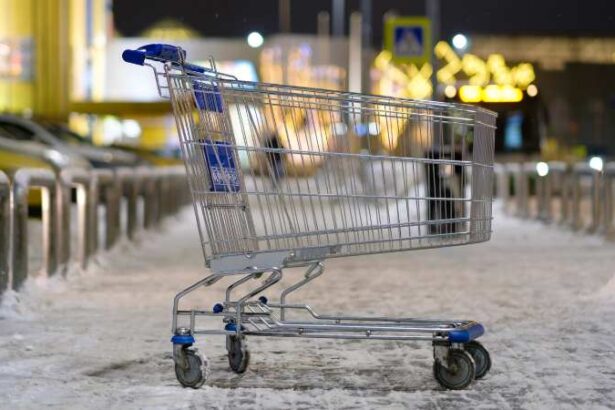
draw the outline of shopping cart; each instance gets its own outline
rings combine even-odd
[[[197,334],[225,334],[230,368],[237,373],[245,372],[251,356],[246,344],[246,336],[430,341],[433,345],[435,378],[444,388],[461,389],[490,371],[490,355],[476,339],[484,333],[483,325],[473,321],[319,315],[308,304],[288,303],[290,294],[324,274],[323,260],[328,258],[462,245],[486,241],[490,238],[495,114],[477,107],[242,81],[218,71],[212,59],[207,68],[185,62],[185,51],[168,45],[154,44],[123,52],[125,62],[152,67],[159,94],[171,100],[190,186],[205,262],[213,273],[178,293],[173,302],[172,338],[176,377],[183,386],[198,388],[208,376],[207,362],[193,346]],[[202,286],[210,286],[229,274],[241,277],[226,288],[225,301],[215,304],[212,310],[179,309],[180,299]],[[307,267],[305,274],[299,281],[281,291],[275,303],[260,294],[280,281],[284,268]],[[205,328],[204,316],[221,317],[223,328]],[[237,292],[253,279],[262,279],[254,289]]]

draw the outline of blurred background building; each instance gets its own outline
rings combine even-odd
[[[0,0],[0,112],[67,125],[83,143],[121,148],[149,161],[163,161],[163,155],[174,157],[177,147],[176,133],[169,105],[156,94],[153,79],[121,60],[122,50],[156,42],[175,43],[186,49],[191,60],[205,65],[213,55],[218,69],[245,80],[271,82],[420,99],[426,98],[477,104],[499,111],[497,152],[510,156],[530,156],[557,159],[595,155],[607,156],[615,154],[615,3],[595,0],[548,2],[520,0],[514,2],[431,0],[404,1],[386,0],[264,0],[256,2],[233,0],[177,0],[171,2],[160,0]],[[21,132],[0,121],[0,138]],[[367,125],[365,135],[384,132],[376,125]]]

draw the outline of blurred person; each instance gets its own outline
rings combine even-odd
[[[267,136],[263,142],[263,147],[267,150],[266,155],[268,166],[267,168],[271,179],[274,185],[284,176],[284,167],[282,153],[276,150],[285,149],[276,133],[274,132]]]

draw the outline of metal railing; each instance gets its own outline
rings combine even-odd
[[[527,162],[519,163],[497,164],[495,168],[496,178],[496,196],[502,200],[504,212],[518,217],[539,219],[547,223],[556,222],[573,230],[602,234],[611,239],[615,238],[613,191],[615,187],[615,162],[606,163],[602,169],[596,169],[584,162],[569,164],[557,161],[545,163]]]
[[[43,275],[49,275],[65,272],[72,261],[76,261],[82,269],[87,268],[89,260],[100,250],[99,235],[104,231],[104,250],[111,249],[123,233],[132,241],[137,235],[139,230],[156,228],[165,217],[177,212],[181,206],[190,202],[184,167],[141,167],[136,169],[130,168],[95,170],[69,169],[58,173],[40,169],[18,169],[11,178],[0,170],[0,297],[6,289],[18,290],[28,277],[30,257],[27,250],[30,242],[29,221],[29,195],[32,189],[41,189]],[[143,203],[143,218],[140,218],[138,203],[141,198]],[[77,246],[72,250],[71,241],[76,232]],[[121,225],[123,207],[126,222],[124,230]],[[76,229],[72,230],[71,223],[75,218],[77,222]],[[73,206],[73,192],[76,192],[76,204]],[[104,210],[104,219],[99,213]]]
[[[10,180],[4,172],[0,171],[0,296],[9,285],[9,265],[11,238],[10,234],[11,216],[11,210],[10,203],[11,191]]]

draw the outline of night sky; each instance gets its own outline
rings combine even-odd
[[[441,0],[442,37],[448,38],[455,32],[505,34],[511,35],[530,34],[578,36],[582,35],[599,36],[615,36],[615,0],[606,0]],[[136,36],[155,22],[167,18],[180,20],[205,36],[218,37],[243,36],[252,31],[260,31],[266,35],[278,32],[278,0],[113,0],[113,7],[116,30],[123,36]],[[297,33],[315,33],[317,15],[320,10],[331,11],[331,0],[291,0],[291,30]],[[388,10],[395,10],[400,15],[424,15],[424,0],[372,0],[374,45],[379,46],[382,40],[382,15]],[[348,13],[359,9],[359,0],[346,0],[346,31],[348,22]]]

